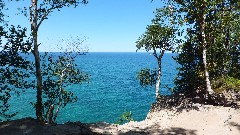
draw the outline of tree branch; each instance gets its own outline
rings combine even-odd
[[[153,52],[154,50],[153,54],[155,57],[155,58],[159,59],[159,56],[158,58],[156,50],[157,49],[153,48]]]
[[[41,18],[37,26],[37,31],[38,29],[42,23],[51,12],[52,10],[60,8],[66,6],[66,4],[60,4],[56,6],[52,5],[52,7],[46,10],[46,11]]]
[[[159,58],[160,60],[162,58],[165,52],[165,50],[162,50],[160,55]]]
[[[32,16],[33,18],[32,9],[32,3],[29,7],[30,15],[30,21],[31,27],[33,22]],[[32,27],[31,28],[32,30]]]

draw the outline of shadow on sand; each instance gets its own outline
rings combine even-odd
[[[40,125],[35,119],[31,118],[26,118],[24,119],[16,120],[5,122],[0,123],[0,135],[95,135],[99,133],[93,133],[89,127],[89,124],[83,124],[79,122],[70,122],[65,124],[51,125]],[[195,130],[191,130],[175,127],[165,129],[161,129],[158,125],[152,125],[144,129],[135,127],[134,130],[130,131],[118,131],[116,125],[112,125],[107,123],[97,123],[99,124],[94,123],[96,124],[91,124],[91,127],[97,128],[106,130],[101,134],[105,134],[130,135],[140,135],[138,134],[145,135],[157,134],[160,135],[162,134],[173,135],[179,134],[184,135],[196,135]],[[233,125],[238,127],[240,131],[240,126],[235,124],[236,123],[232,123]]]
[[[162,135],[197,135],[196,132],[196,130],[183,129],[183,128],[174,127],[163,129],[155,127],[154,128],[150,128],[142,129],[138,131],[131,131],[123,132],[121,133],[120,131],[118,135],[149,135],[153,134]]]
[[[234,122],[230,122],[229,124],[234,127],[236,127],[240,132],[240,125],[239,124]]]
[[[31,118],[23,118],[25,119],[16,120],[5,122],[0,123],[0,135],[92,135],[96,134],[94,133],[87,127],[83,124],[79,122],[62,124],[54,125],[40,125],[35,119]]]

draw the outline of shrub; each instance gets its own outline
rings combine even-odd
[[[224,76],[226,77],[221,77],[213,81],[212,86],[215,92],[221,93],[222,92],[226,90],[229,90],[240,91],[240,80],[236,78],[228,76]]]
[[[132,112],[130,111],[125,111],[120,117],[118,121],[114,123],[117,124],[122,124],[128,122],[133,121],[132,114]]]

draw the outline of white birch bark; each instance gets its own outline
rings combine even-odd
[[[204,70],[205,78],[206,86],[206,90],[210,93],[208,94],[213,94],[214,92],[211,87],[211,85],[209,77],[209,73],[207,67],[207,63],[206,54],[207,50],[205,47],[203,50],[203,56]]]
[[[154,55],[158,61],[158,68],[157,73],[156,88],[156,98],[157,100],[160,95],[160,88],[161,80],[160,82],[161,74],[161,61],[163,56],[165,52],[165,50],[161,51],[161,53],[158,57],[155,49],[154,51]]]
[[[158,67],[158,71],[156,83],[156,100],[160,95],[159,93],[160,89],[160,79],[161,73],[161,69],[162,68]],[[158,66],[159,66],[159,65],[158,64]]]
[[[203,14],[203,18],[202,22],[201,26],[202,24],[202,29],[201,34],[202,34],[203,50],[203,57],[204,71],[206,86],[206,90],[207,90],[209,94],[213,94],[214,92],[211,87],[211,84],[209,79],[209,75],[207,63],[207,49],[206,47],[207,45],[205,31],[205,22],[206,16],[207,15]]]

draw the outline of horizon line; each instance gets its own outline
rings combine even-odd
[[[124,52],[122,51],[116,52],[118,51],[105,51],[107,52],[103,51],[91,51],[87,52],[84,53],[150,53],[152,52],[148,52],[138,51],[140,52],[132,51],[133,52],[128,51]],[[60,52],[62,51],[38,51],[41,53],[45,53],[46,52],[51,53],[55,53]],[[167,53],[173,53],[169,51],[170,52],[164,52]],[[64,52],[63,50],[62,52]]]

